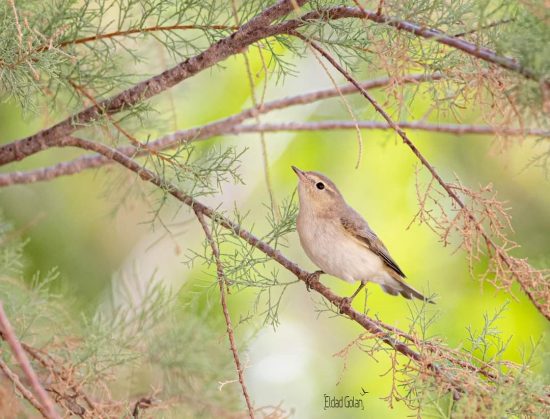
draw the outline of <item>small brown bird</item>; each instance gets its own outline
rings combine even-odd
[[[415,298],[431,303],[433,302],[404,282],[405,275],[382,242],[359,213],[349,206],[333,182],[325,176],[316,172],[305,172],[292,166],[299,179],[298,188],[300,206],[297,222],[297,229],[302,247],[308,256],[323,272],[353,283],[360,280],[361,284],[351,297],[345,299],[345,303],[350,303],[368,281],[379,284],[384,291],[392,295],[401,295],[408,299]]]

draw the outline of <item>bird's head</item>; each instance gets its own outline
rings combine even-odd
[[[329,214],[342,206],[345,202],[340,192],[334,183],[324,175],[320,173],[312,171],[303,171],[294,166],[291,167],[297,175],[299,180],[298,185],[298,191],[300,202],[300,207],[305,210],[314,212],[320,214]]]

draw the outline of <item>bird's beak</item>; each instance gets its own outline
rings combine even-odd
[[[296,174],[297,174],[300,179],[304,179],[305,177],[305,173],[296,167],[295,166],[291,166],[291,167]]]

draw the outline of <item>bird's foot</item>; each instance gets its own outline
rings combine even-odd
[[[350,308],[351,306],[352,298],[350,297],[345,297],[343,298],[342,298],[338,306],[340,314],[344,314],[344,312],[345,310]]]
[[[312,283],[320,281],[319,280],[320,275],[324,273],[322,270],[319,270],[315,272],[308,275],[308,276],[305,280],[306,288],[308,292],[310,292],[312,285]]]

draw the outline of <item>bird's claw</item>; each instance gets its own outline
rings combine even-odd
[[[308,276],[305,280],[306,288],[309,293],[311,291],[312,283],[314,282],[318,282],[319,280],[320,275],[324,273],[323,271],[319,270],[315,272],[308,275]]]
[[[349,309],[351,307],[351,303],[352,299],[349,297],[345,297],[343,298],[342,298],[338,306],[340,314],[343,314],[345,309]]]

